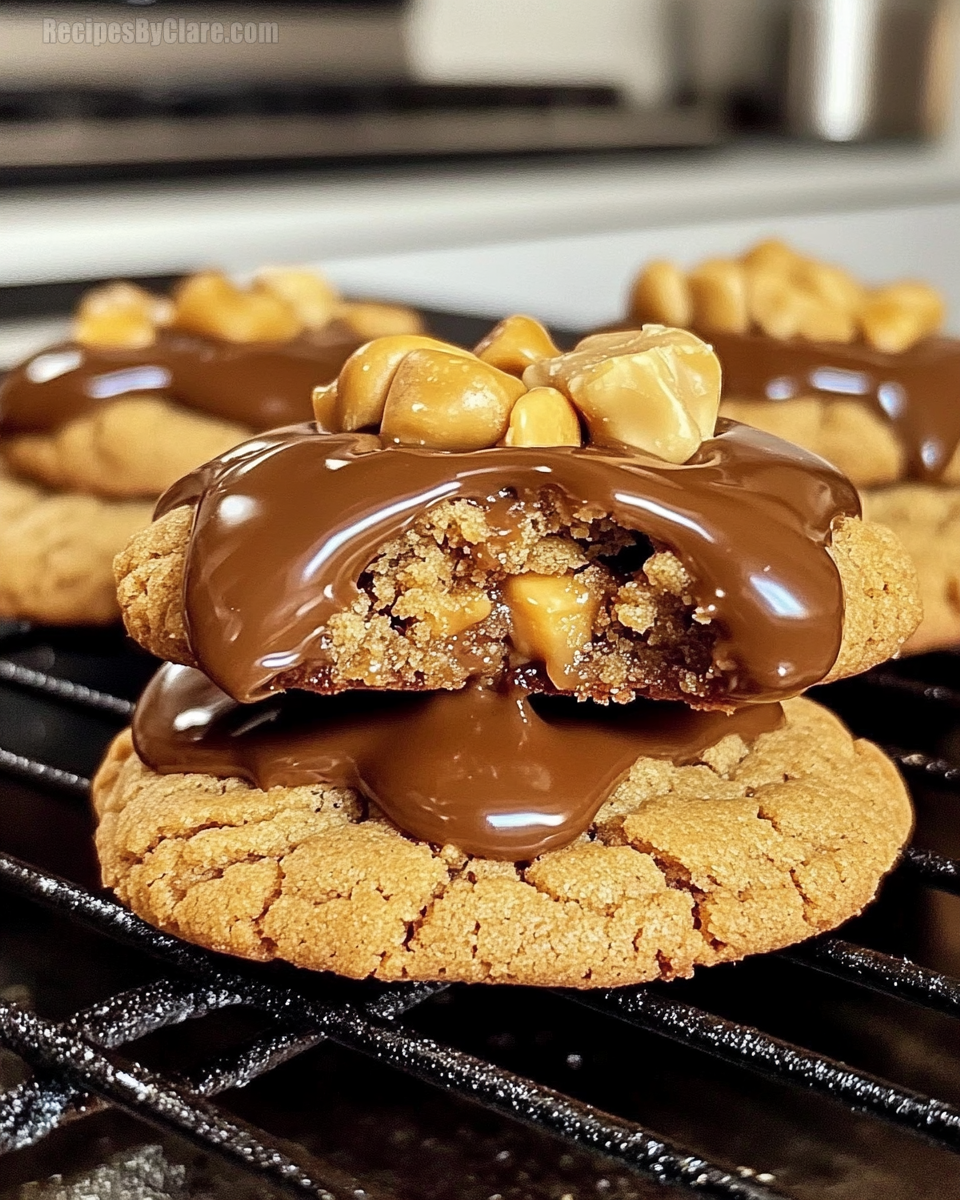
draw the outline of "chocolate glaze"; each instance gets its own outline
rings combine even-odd
[[[158,394],[203,412],[259,430],[311,418],[311,388],[334,379],[345,360],[364,340],[344,322],[336,322],[287,342],[235,344],[172,331],[160,331],[154,345],[143,349],[86,347],[72,342],[45,349],[9,373],[0,388],[0,430],[7,434],[52,432],[74,418],[93,412],[103,404],[134,394]]]
[[[674,465],[631,448],[497,448],[464,454],[384,445],[373,434],[319,434],[313,425],[294,426],[252,439],[174,485],[159,502],[158,516],[185,502],[198,502],[186,564],[184,605],[188,635],[196,663],[226,692],[242,703],[264,697],[278,677],[319,657],[326,620],[356,599],[358,579],[380,548],[440,500],[458,497],[493,503],[508,491],[524,502],[550,487],[675,551],[694,577],[694,600],[712,616],[719,631],[714,657],[725,675],[727,703],[766,702],[797,693],[824,678],[836,659],[842,633],[843,595],[838,573],[826,550],[835,517],[859,514],[859,499],[848,480],[824,461],[774,437],[735,422],[725,421],[686,464]]]
[[[939,479],[960,442],[960,340],[940,337],[926,339],[901,354],[887,354],[860,343],[845,345],[777,340],[763,334],[702,334],[713,346],[722,364],[724,395],[741,399],[762,399],[775,402],[798,396],[859,401],[892,427],[906,453],[906,478],[930,483]]]
[[[531,695],[516,685],[502,691],[474,688],[426,694],[348,693],[330,699],[293,692],[249,706],[238,705],[196,670],[167,664],[154,677],[137,705],[132,729],[138,755],[158,773],[194,772],[244,779],[263,789],[325,783],[359,789],[407,833],[430,843],[455,845],[469,854],[517,862],[569,843],[588,827],[601,804],[637,758],[643,755],[682,764],[692,762],[723,737],[734,732],[750,744],[760,733],[781,727],[784,718],[779,704],[748,706],[731,715],[696,712],[683,705],[638,701],[628,706],[611,708]]]

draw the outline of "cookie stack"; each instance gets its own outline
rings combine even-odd
[[[346,303],[317,273],[296,267],[261,270],[250,288],[241,289],[216,271],[187,277],[168,298],[124,282],[96,288],[83,295],[74,318],[71,340],[40,352],[11,372],[0,387],[0,452],[7,473],[0,475],[0,615],[58,624],[102,624],[118,618],[110,561],[134,530],[148,525],[156,497],[185,472],[263,428],[309,417],[310,386],[334,377],[347,356],[370,337],[389,332],[414,332],[421,327],[416,313],[389,305]]]
[[[273,430],[212,460],[166,492],[153,523],[116,558],[120,605],[130,634],[166,661],[108,754],[93,785],[103,879],[134,911],[165,930],[221,951],[361,977],[606,986],[691,974],[694,968],[789,944],[839,924],[870,901],[911,830],[910,800],[893,764],[801,693],[811,685],[864,670],[896,653],[920,620],[914,570],[891,532],[860,518],[856,489],[836,468],[780,439],[718,416],[721,370],[712,349],[692,334],[663,326],[590,337],[563,355],[530,317],[506,319],[471,352],[418,336],[376,338],[349,357],[334,384],[314,390],[315,422]]]
[[[712,342],[725,372],[722,413],[798,443],[836,464],[860,489],[865,514],[892,527],[910,551],[918,570],[925,617],[905,649],[915,652],[960,644],[960,340],[940,335],[946,309],[942,297],[927,284],[910,280],[870,288],[837,266],[803,256],[779,241],[764,241],[737,259],[712,259],[687,272],[668,262],[650,262],[633,283],[627,323],[637,328],[647,321],[664,321],[692,328]]]

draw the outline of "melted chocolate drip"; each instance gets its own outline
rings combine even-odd
[[[846,345],[777,340],[761,334],[703,334],[713,346],[722,364],[724,396],[741,399],[781,401],[800,395],[826,400],[852,400],[860,402],[892,427],[906,453],[906,478],[930,483],[939,479],[960,442],[960,339],[929,338],[900,354],[886,354],[861,343]]]
[[[95,412],[102,404],[134,394],[157,394],[203,412],[259,430],[312,418],[311,389],[335,378],[344,361],[364,340],[344,322],[333,322],[321,330],[308,332],[289,342],[235,344],[172,331],[160,331],[154,345],[143,349],[87,347],[69,342],[45,350],[11,371],[0,387],[0,430],[6,434],[51,432],[75,418]]]
[[[525,503],[549,487],[560,490],[577,508],[587,505],[676,552],[694,578],[693,597],[721,631],[714,656],[725,674],[726,699],[732,704],[778,700],[822,680],[836,660],[842,633],[843,597],[838,573],[826,550],[835,517],[860,513],[856,491],[846,478],[819,458],[747,426],[724,420],[687,463],[677,466],[625,446],[619,451],[594,447],[498,448],[463,454],[383,445],[371,434],[321,435],[312,424],[278,430],[243,444],[178,483],[160,500],[158,515],[186,502],[198,501],[186,568],[184,606],[189,639],[197,665],[230,695],[243,703],[264,697],[276,678],[319,657],[325,623],[356,599],[358,578],[381,548],[442,499],[463,498],[494,503],[508,491]]]
[[[533,700],[520,686],[501,691],[473,688],[428,694],[348,693],[330,699],[293,692],[250,706],[238,705],[196,670],[167,664],[151,680],[136,709],[132,728],[137,752],[147,764],[160,773],[194,772],[245,779],[263,790],[324,783],[355,788],[377,804],[403,831],[433,844],[451,844],[480,857],[521,861],[569,843],[589,826],[601,804],[638,757],[647,756],[681,764],[692,762],[728,734],[738,734],[747,742],[783,724],[779,704],[749,706],[731,714],[694,712],[683,705],[641,701],[612,709],[543,697]]]

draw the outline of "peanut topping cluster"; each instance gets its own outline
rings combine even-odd
[[[937,291],[924,283],[902,281],[871,290],[841,268],[799,254],[780,241],[770,240],[759,243],[738,259],[710,259],[688,272],[667,261],[650,262],[636,279],[631,290],[629,319],[635,323],[655,322],[697,329],[705,333],[746,333],[754,330],[780,340],[799,338],[810,341],[847,344],[862,339],[876,350],[898,354],[941,329],[945,313],[944,301]]]
[[[348,302],[319,274],[304,267],[267,267],[258,272],[249,288],[240,287],[219,271],[201,272],[183,279],[169,299],[128,283],[116,283],[90,290],[80,299],[71,333],[78,343],[92,347],[137,349],[154,343],[159,329],[169,327],[236,344],[289,341],[308,331],[319,330],[335,320],[345,323],[359,338],[418,332],[422,326],[418,314],[404,307],[370,302]]]
[[[174,306],[172,301],[130,283],[116,282],[89,290],[81,297],[72,325],[72,335],[75,341],[88,346],[139,348],[151,345],[155,339],[157,329],[171,324],[174,316]]]
[[[387,442],[455,451],[471,451],[497,446],[581,446],[583,425],[592,444],[607,446],[632,445],[673,463],[684,463],[714,431],[720,398],[720,365],[710,346],[687,331],[651,324],[638,331],[593,335],[582,340],[573,351],[561,354],[542,325],[527,316],[510,316],[494,328],[471,352],[429,337],[405,335],[381,337],[358,349],[345,363],[336,382],[313,390],[315,419],[328,432],[376,429]]]

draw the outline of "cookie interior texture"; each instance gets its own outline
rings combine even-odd
[[[684,566],[668,551],[655,552],[633,533],[603,518],[585,524],[548,501],[525,509],[518,536],[507,550],[484,554],[491,537],[482,506],[468,501],[447,501],[436,506],[378,554],[364,575],[354,607],[330,620],[322,656],[302,679],[284,679],[285,685],[332,691],[361,686],[428,689],[460,687],[470,678],[494,677],[510,663],[509,622],[503,605],[495,603],[489,617],[452,638],[437,633],[437,616],[462,602],[464,594],[496,597],[507,575],[528,572],[560,575],[577,570],[601,599],[592,639],[576,667],[584,681],[582,694],[627,701],[637,694],[711,703],[722,697],[722,678],[713,662],[714,630],[696,618]],[[884,527],[852,518],[838,520],[830,550],[843,584],[845,608],[843,642],[829,679],[862,671],[892,656],[915,627],[920,616],[914,570],[898,541]],[[183,578],[193,510],[182,505],[136,536],[115,561],[120,601],[128,631],[143,647],[169,661],[195,666],[183,622]]]
[[[261,791],[241,781],[201,775],[158,775],[138,760],[128,731],[116,738],[93,784],[104,883],[140,916],[167,931],[220,951],[260,960],[282,958],[300,966],[386,980],[432,979],[575,986],[614,986],[691,974],[694,968],[779,948],[834,927],[866,906],[909,834],[913,818],[906,790],[895,768],[873,744],[854,740],[835,716],[809,700],[787,701],[785,725],[747,745],[730,735],[687,767],[641,758],[599,811],[591,828],[577,842],[527,863],[494,862],[411,840],[354,792],[322,785]]]

